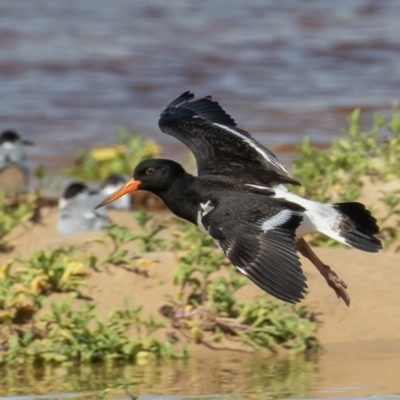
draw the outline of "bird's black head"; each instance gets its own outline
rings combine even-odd
[[[0,146],[4,143],[14,143],[19,142],[25,145],[33,145],[33,142],[26,140],[22,140],[19,134],[14,130],[4,130],[0,135]]]
[[[19,135],[16,131],[12,130],[4,130],[0,135],[0,144],[7,142],[13,143],[18,141],[20,140],[20,136]]]
[[[106,205],[116,200],[125,194],[138,190],[145,190],[158,195],[168,190],[177,179],[187,174],[181,165],[173,161],[164,159],[149,159],[143,161],[137,165],[133,173],[133,177],[129,181],[100,204],[96,208]]]
[[[156,194],[168,190],[175,180],[186,173],[182,166],[174,161],[163,159],[149,159],[143,161],[137,165],[133,173],[133,180],[141,182],[137,189],[146,190]]]
[[[75,197],[79,194],[88,191],[88,189],[86,185],[82,183],[78,182],[74,182],[70,184],[64,189],[63,195],[62,197],[67,200]]]

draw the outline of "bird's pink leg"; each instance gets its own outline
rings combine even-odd
[[[313,251],[306,241],[302,238],[296,240],[296,248],[304,257],[308,258],[326,280],[329,286],[335,291],[336,295],[344,301],[348,307],[350,303],[350,297],[346,291],[347,287],[346,283],[341,279],[339,277],[329,266],[324,264]]]

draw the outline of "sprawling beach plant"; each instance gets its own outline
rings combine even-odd
[[[105,264],[122,265],[135,265],[135,257],[145,252],[165,249],[166,244],[164,239],[159,237],[159,233],[167,227],[163,224],[153,223],[151,220],[153,216],[143,209],[140,210],[133,212],[133,216],[139,226],[139,230],[134,232],[124,226],[113,223],[109,226],[99,238],[93,240],[93,242],[100,243],[106,247],[111,245],[111,249],[105,258],[99,262],[103,265]],[[127,244],[135,243],[135,251],[133,254],[132,249],[126,248]]]
[[[11,259],[0,266],[0,364],[7,363],[46,362],[68,362],[72,361],[91,362],[113,359],[134,361],[140,365],[156,358],[187,356],[185,349],[179,352],[172,345],[171,340],[160,341],[153,336],[163,325],[151,316],[143,318],[141,314],[141,307],[132,308],[128,302],[122,309],[110,311],[106,317],[102,317],[96,308],[96,303],[80,294],[80,287],[86,283],[85,279],[90,269],[99,267],[86,255],[77,256],[75,247],[67,248],[60,247],[49,251],[36,250],[31,257]],[[68,293],[69,298],[54,303],[49,296],[55,292]],[[43,308],[47,304],[49,308],[48,312],[43,312]]]
[[[361,109],[356,109],[350,115],[348,128],[342,132],[342,136],[334,139],[329,147],[323,150],[317,148],[311,144],[309,138],[305,137],[299,149],[299,155],[294,159],[292,173],[294,177],[301,180],[302,186],[297,188],[299,194],[321,201],[355,201],[360,196],[366,177],[374,181],[380,180],[385,181],[400,178],[400,114],[395,112],[390,120],[380,115],[375,115],[373,126],[369,131],[363,132],[360,127]]]
[[[87,275],[85,271],[86,265],[82,258],[75,255],[75,247],[65,248],[59,247],[49,251],[35,250],[32,256],[28,258],[20,258],[10,259],[0,266],[0,322],[20,323],[28,320],[42,307],[45,296],[55,292],[74,292],[79,293],[79,286],[86,284],[84,277]]]
[[[21,202],[15,205],[7,205],[5,196],[4,192],[0,190],[0,251],[6,251],[11,248],[10,244],[5,241],[5,236],[11,233],[14,228],[29,221],[32,217],[37,206],[36,201],[36,196],[32,195],[28,196],[26,202]]]
[[[142,319],[140,306],[134,309],[127,303],[123,309],[111,310],[104,319],[96,310],[96,305],[92,302],[85,301],[80,303],[80,307],[73,307],[72,302],[77,295],[70,295],[67,300],[60,302],[52,302],[50,311],[36,316],[32,319],[31,328],[11,331],[0,355],[0,362],[12,363],[39,362],[49,361],[56,362],[68,362],[72,361],[91,362],[106,360],[131,360],[142,364],[156,358],[166,358],[174,356],[184,356],[185,352],[177,353],[169,340],[159,341],[154,338],[154,332],[164,326],[152,318]],[[135,334],[128,333],[131,327],[135,330]]]

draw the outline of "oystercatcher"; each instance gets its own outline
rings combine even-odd
[[[126,194],[140,189],[149,191],[159,196],[174,214],[195,224],[202,230],[213,237],[221,250],[238,269],[262,289],[280,299],[293,303],[302,299],[307,286],[296,250],[310,259],[339,297],[349,306],[350,300],[345,283],[326,265],[318,258],[303,238],[307,234],[320,232],[344,244],[369,252],[376,252],[383,246],[376,236],[379,232],[376,220],[363,204],[355,202],[326,204],[304,199],[288,191],[284,184],[300,185],[279,162],[274,154],[259,143],[247,132],[237,127],[235,121],[209,96],[192,102],[194,95],[186,91],[162,111],[159,124],[162,131],[175,137],[188,146],[197,160],[198,177],[191,175],[174,161],[158,159],[143,161],[136,167],[131,180],[96,207],[104,206]]]
[[[106,228],[110,222],[107,215],[107,208],[100,210],[94,210],[94,206],[105,196],[97,192],[91,191],[85,184],[78,182],[72,182],[65,188],[62,196],[59,200],[58,206],[57,229],[59,235],[67,235],[79,232]]]

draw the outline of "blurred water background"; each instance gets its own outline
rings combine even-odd
[[[124,126],[146,138],[153,138],[163,145],[165,155],[179,160],[186,159],[187,152],[181,144],[158,130],[157,121],[160,111],[182,91],[191,90],[198,96],[213,95],[244,129],[249,130],[259,141],[268,146],[299,143],[304,135],[310,135],[314,142],[327,143],[345,126],[348,114],[354,107],[361,107],[364,113],[364,123],[368,126],[376,110],[390,115],[392,103],[399,99],[400,81],[400,2],[396,0],[337,0],[333,2],[312,0],[301,1],[235,0],[225,1],[211,0],[197,1],[171,0],[162,2],[154,0],[32,0],[28,1],[1,0],[0,5],[0,129],[15,128],[26,138],[36,142],[37,146],[29,150],[30,160],[37,164],[43,164],[53,171],[70,164],[77,148],[111,143],[118,126]]]

